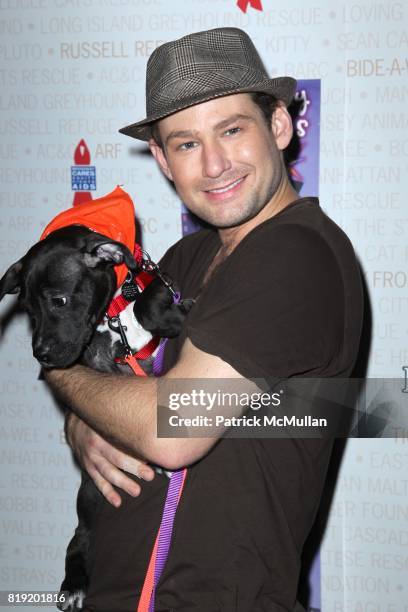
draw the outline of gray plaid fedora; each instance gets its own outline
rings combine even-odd
[[[288,105],[293,98],[296,86],[296,80],[290,77],[269,78],[261,59],[250,37],[243,31],[237,28],[225,27],[194,33],[164,44],[154,50],[147,63],[146,80],[146,118],[123,128],[119,132],[137,139],[147,141],[151,136],[150,124],[180,110],[217,97],[244,92],[261,92],[270,94],[283,101]]]

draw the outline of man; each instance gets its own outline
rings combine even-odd
[[[184,297],[197,299],[180,337],[167,343],[164,380],[193,378],[277,380],[281,378],[349,376],[356,358],[362,321],[361,282],[353,250],[345,234],[324,214],[315,198],[299,198],[287,178],[282,153],[292,138],[292,123],[286,107],[293,98],[295,83],[289,76],[270,80],[248,35],[234,27],[196,33],[159,47],[149,59],[147,70],[147,118],[123,129],[123,133],[149,142],[151,152],[187,207],[215,228],[181,239],[163,258],[161,267],[173,277]],[[247,612],[300,610],[296,597],[301,551],[316,514],[331,452],[331,439],[276,439],[156,438],[156,380],[104,375],[77,366],[68,371],[52,371],[47,377],[77,414],[68,420],[68,437],[81,460],[111,503],[118,500],[112,484],[126,490],[119,509],[106,502],[93,535],[93,569],[85,610],[103,612],[135,610],[161,516],[168,483],[164,475],[153,476],[145,461],[171,469],[189,466],[185,487],[177,512],[170,552],[156,595],[156,611]],[[141,496],[131,473],[146,477]]]

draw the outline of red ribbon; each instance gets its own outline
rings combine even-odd
[[[91,159],[90,153],[85,141],[81,139],[76,148],[74,154],[74,161],[75,165],[90,165]],[[91,192],[87,191],[75,191],[74,196],[73,202],[73,206],[77,206],[84,203],[88,202],[92,200],[92,196]]]
[[[262,11],[263,10],[261,2],[261,0],[238,0],[237,5],[245,14],[249,5],[250,6],[255,9],[258,10]]]

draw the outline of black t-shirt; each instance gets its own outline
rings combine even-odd
[[[304,198],[295,202],[251,231],[216,270],[206,285],[201,287],[206,272],[221,243],[216,231],[204,230],[182,239],[168,251],[162,261],[162,267],[175,281],[184,297],[197,298],[180,336],[167,342],[165,357],[166,371],[175,363],[186,336],[201,350],[219,356],[247,378],[263,377],[269,380],[285,377],[344,377],[350,374],[357,355],[363,312],[361,279],[353,249],[346,235],[324,214],[315,198]],[[208,455],[190,467],[176,517],[169,556],[156,594],[156,611],[211,612],[280,612],[294,610],[302,549],[315,517],[332,448],[332,439],[229,439],[219,441]],[[165,476],[157,475],[151,483],[144,483],[141,497],[134,499],[122,492],[123,503],[120,510],[104,503],[93,537],[93,568],[90,588],[85,607],[90,612],[129,612],[136,609],[148,562],[161,517],[168,482]]]

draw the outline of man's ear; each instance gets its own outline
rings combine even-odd
[[[20,292],[20,275],[23,265],[23,261],[21,258],[20,260],[11,265],[4,275],[0,281],[0,302],[6,294],[12,294]]]
[[[85,262],[88,267],[95,267],[100,264],[113,265],[118,265],[124,263],[131,270],[136,272],[139,268],[132,254],[126,246],[118,241],[114,241],[103,235],[96,233],[92,233],[88,238],[84,249],[85,253]]]
[[[165,175],[169,180],[173,181],[173,177],[168,164],[167,159],[161,146],[159,146],[155,140],[151,138],[148,143],[152,154],[159,165],[161,169]]]
[[[289,145],[293,135],[293,125],[291,117],[285,105],[281,103],[275,110],[272,116],[271,125],[272,130],[278,149],[283,150]]]

